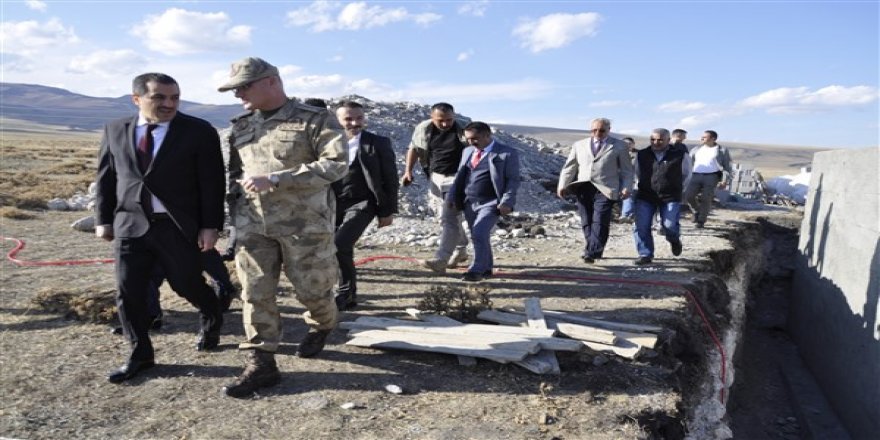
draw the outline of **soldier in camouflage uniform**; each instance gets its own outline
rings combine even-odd
[[[311,329],[296,351],[299,357],[312,357],[322,350],[327,336],[337,323],[337,313],[332,290],[337,281],[334,235],[335,199],[329,185],[344,176],[348,169],[346,144],[340,124],[324,109],[305,105],[295,99],[287,99],[277,68],[260,58],[246,58],[233,64],[230,81],[218,89],[222,92],[232,90],[248,112],[234,118],[229,136],[230,154],[230,184],[229,199],[231,222],[236,229],[236,271],[242,283],[243,322],[247,339],[239,347],[250,351],[246,368],[240,377],[223,389],[226,394],[235,397],[250,396],[256,389],[277,384],[280,377],[274,358],[282,333],[280,315],[276,301],[277,287],[282,267],[295,288],[297,298],[309,310],[302,316]]]

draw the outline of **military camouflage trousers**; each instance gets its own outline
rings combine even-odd
[[[271,237],[247,232],[236,237],[236,267],[237,275],[242,284],[243,322],[247,340],[238,346],[243,349],[258,349],[275,353],[281,340],[281,318],[276,299],[277,288],[282,267],[295,289],[296,298],[308,309],[302,316],[311,328],[322,330],[335,328],[337,321],[337,309],[333,299],[333,287],[337,284],[338,271],[333,234],[309,234],[302,236]]]

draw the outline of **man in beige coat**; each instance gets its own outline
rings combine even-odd
[[[629,197],[633,182],[633,167],[627,145],[621,140],[610,137],[611,121],[605,118],[596,118],[591,123],[591,137],[575,143],[561,171],[556,193],[562,198],[568,195],[574,196],[576,200],[586,247],[581,258],[587,263],[592,263],[601,258],[609,235],[612,209],[615,202]]]

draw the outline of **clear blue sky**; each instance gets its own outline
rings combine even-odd
[[[119,96],[130,93],[130,78],[145,71],[162,71],[179,79],[184,100],[228,105],[237,102],[231,94],[217,92],[233,61],[248,56],[260,56],[281,68],[288,94],[303,97],[335,97],[352,92],[381,101],[451,102],[459,112],[482,121],[585,129],[591,117],[611,117],[614,131],[645,136],[655,127],[686,128],[693,142],[705,128],[719,131],[720,140],[847,148],[880,145],[878,115],[878,21],[878,1],[747,1],[725,2],[699,1],[567,1],[282,2],[278,1],[2,1],[2,81],[61,87],[90,96]]]

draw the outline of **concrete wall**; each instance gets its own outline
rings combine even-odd
[[[800,233],[799,252],[794,281],[789,328],[802,356],[848,431],[855,438],[875,438],[880,432],[880,326],[878,320],[880,289],[880,148],[829,151],[814,154],[811,183]]]

